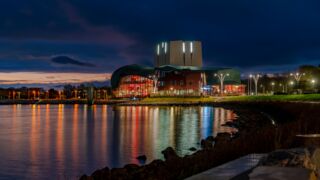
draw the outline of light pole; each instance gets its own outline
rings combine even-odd
[[[297,72],[298,73],[290,73],[290,76],[293,76],[294,78],[297,82],[298,84],[299,82],[301,78],[301,77],[305,75],[305,73],[301,73]]]
[[[252,78],[253,78],[255,85],[255,95],[259,94],[258,93],[258,86],[257,88],[258,84],[258,81],[261,76],[258,74],[254,75],[250,74],[249,77]]]
[[[274,89],[275,83],[273,82],[271,83],[272,87],[272,92],[274,95]]]
[[[158,78],[157,74],[152,74],[154,75],[149,75],[149,78],[153,80],[153,93],[155,94],[157,91]]]
[[[314,79],[311,80],[312,86],[312,87],[315,91],[315,88],[316,80]]]
[[[225,73],[222,73],[218,74],[214,74],[214,76],[219,78],[220,84],[220,89],[222,95],[223,93],[223,89],[224,81],[226,76],[230,76],[229,75],[228,73],[224,74]]]

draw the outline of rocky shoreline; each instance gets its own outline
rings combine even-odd
[[[115,168],[109,169],[108,167],[95,171],[89,176],[85,175],[81,176],[80,180],[91,179],[183,179],[192,175],[234,159],[243,155],[253,152],[257,148],[253,148],[248,145],[245,150],[234,153],[234,149],[238,149],[243,143],[251,134],[259,129],[259,127],[273,127],[270,118],[256,109],[249,109],[245,107],[225,104],[224,108],[231,109],[240,116],[235,120],[226,125],[240,129],[236,134],[220,133],[215,137],[210,136],[205,139],[202,139],[200,143],[202,148],[191,155],[187,155],[183,157],[179,157],[171,147],[169,147],[162,152],[165,160],[155,160],[148,164],[142,166],[131,164],[126,165],[122,168]],[[259,151],[266,152],[273,149],[264,145],[258,149]],[[251,143],[253,141],[246,141]]]
[[[220,133],[215,137],[211,137],[201,140],[202,149],[195,152],[191,155],[187,155],[183,157],[177,156],[174,150],[170,147],[162,151],[165,160],[155,160],[148,164],[140,166],[133,164],[129,164],[121,168],[114,168],[110,169],[107,167],[95,171],[89,176],[85,175],[81,176],[80,180],[93,179],[183,179],[206,170],[248,154],[255,153],[266,153],[271,152],[277,149],[286,149],[305,145],[297,142],[297,134],[303,134],[320,133],[320,123],[319,119],[320,115],[320,104],[272,102],[248,103],[242,103],[230,102],[219,105],[225,108],[234,110],[239,117],[236,121],[228,123],[227,125],[238,128],[238,133],[232,134]]]

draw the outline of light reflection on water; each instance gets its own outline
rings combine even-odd
[[[223,109],[206,106],[183,107],[163,106],[123,106],[115,107],[104,105],[91,106],[81,105],[9,105],[0,107],[0,179],[43,179],[47,177],[51,179],[75,179],[85,173],[90,174],[96,169],[106,167],[120,167],[128,163],[138,163],[136,156],[146,154],[149,163],[153,159],[162,158],[161,151],[169,146],[174,147],[179,155],[190,154],[189,147],[199,147],[199,140],[210,135],[215,135],[219,132],[228,132],[236,130],[221,125],[237,117],[232,111]]]

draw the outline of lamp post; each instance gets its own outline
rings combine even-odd
[[[298,73],[290,73],[290,76],[293,76],[294,78],[297,82],[298,84],[299,82],[301,78],[301,77],[305,75],[305,73],[301,73],[297,72]]]
[[[225,73],[222,73],[218,74],[214,74],[214,76],[219,78],[220,84],[220,91],[222,95],[223,93],[223,89],[224,81],[226,76],[230,76],[229,75],[228,73],[224,74]]]
[[[257,88],[258,84],[258,81],[261,76],[258,74],[254,75],[250,74],[249,77],[253,79],[255,84],[255,95],[259,94],[258,93],[258,86]]]
[[[315,89],[316,80],[314,79],[311,80],[312,88]]]
[[[153,80],[153,93],[155,94],[157,92],[157,88],[158,80],[159,79],[157,75],[158,74],[152,74],[154,75],[149,75],[149,78]]]
[[[275,83],[273,82],[271,83],[272,89],[272,93],[274,93],[274,89]]]

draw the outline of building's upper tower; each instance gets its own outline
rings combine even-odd
[[[155,66],[158,67],[164,65],[190,66],[193,66],[202,67],[202,51],[201,42],[199,41],[183,41],[179,40],[181,41],[176,41],[164,42],[157,44],[156,48],[155,57]]]

